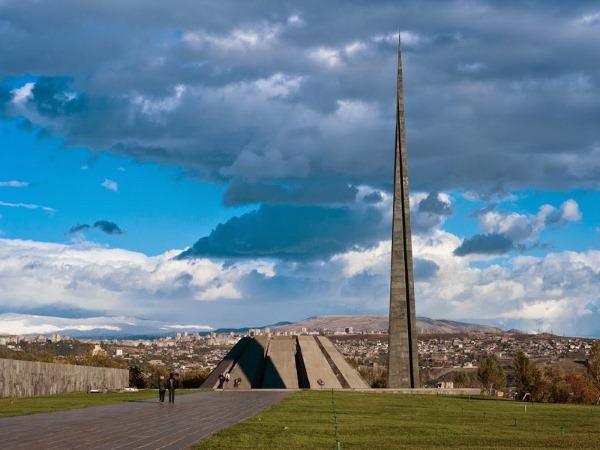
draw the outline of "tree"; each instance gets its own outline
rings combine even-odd
[[[470,385],[470,379],[466,371],[464,370],[460,370],[456,375],[453,382],[455,387],[469,387]]]
[[[84,355],[71,355],[67,356],[66,360],[69,364],[90,366],[112,368],[127,368],[127,364],[123,358],[110,358],[106,352],[95,352],[93,346],[88,346]]]
[[[478,370],[478,378],[482,386],[482,390],[486,391],[492,394],[493,390],[502,388],[506,386],[506,373],[493,358],[487,358],[480,363]]]
[[[141,388],[139,389],[145,388],[145,380],[143,374],[139,366],[130,366],[129,369],[129,386],[132,387]]]
[[[586,364],[588,377],[592,385],[600,392],[600,341],[596,341],[592,347]]]
[[[181,373],[179,380],[182,388],[189,388],[194,389],[199,388],[202,384],[208,377],[210,373],[210,369],[196,369]]]
[[[518,351],[515,355],[513,361],[513,365],[515,380],[517,391],[522,397],[525,393],[531,393],[535,385],[536,374],[535,367],[525,353]]]
[[[535,391],[541,391],[536,393],[540,398],[540,400],[545,398],[549,403],[566,403],[569,399],[569,385],[565,380],[565,374],[561,368],[553,366],[545,366],[542,372],[543,383],[541,389],[536,387]]]
[[[570,402],[592,404],[596,402],[598,397],[598,390],[590,383],[589,378],[581,374],[570,373],[566,375],[565,380],[568,386],[570,395]]]

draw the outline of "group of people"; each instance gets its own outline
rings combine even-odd
[[[169,395],[169,403],[174,403],[175,397],[175,390],[178,386],[178,381],[175,377],[172,371],[166,381],[164,375],[160,375],[158,389],[159,387],[159,401],[164,403],[165,394],[168,389]]]
[[[225,390],[230,380],[230,373],[228,372],[224,372],[219,375],[219,382],[218,389],[222,389]],[[233,387],[237,390],[240,385],[242,381],[242,378],[236,378],[233,382]]]
[[[224,372],[219,375],[219,384],[218,388],[224,390],[228,383],[230,379],[230,375],[229,372]]]
[[[164,375],[160,375],[158,384],[159,398],[159,402],[164,402],[166,392],[169,391],[169,403],[174,403],[175,397],[175,391],[179,386],[179,381],[175,377],[174,373],[172,371],[167,379],[165,379]],[[218,388],[225,390],[230,380],[230,376],[229,372],[224,372],[219,375],[219,383]],[[234,380],[234,388],[237,389],[242,381],[241,377]]]

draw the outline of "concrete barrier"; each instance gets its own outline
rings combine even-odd
[[[26,361],[4,359],[0,359],[0,398],[35,396],[101,389],[115,390],[127,388],[129,384],[129,371],[125,369],[108,368]]]

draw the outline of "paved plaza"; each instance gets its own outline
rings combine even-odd
[[[0,448],[7,449],[186,449],[224,428],[231,426],[253,416],[295,392],[290,390],[258,390],[254,391],[215,391],[175,396],[175,404],[159,403],[157,398],[75,410],[46,413],[0,419]]]

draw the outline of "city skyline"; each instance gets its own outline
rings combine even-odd
[[[0,329],[44,322],[27,315],[82,319],[91,327],[96,317],[129,317],[203,329],[262,325],[320,315],[388,313],[394,143],[395,84],[398,29],[402,36],[417,316],[485,323],[506,329],[539,330],[574,336],[600,336],[600,214],[598,207],[600,180],[600,134],[595,123],[600,115],[599,2],[393,2],[344,4],[344,20],[339,17],[340,4],[253,5],[238,1],[215,4],[144,2],[57,2],[50,4],[9,1],[1,2],[0,55]]]

